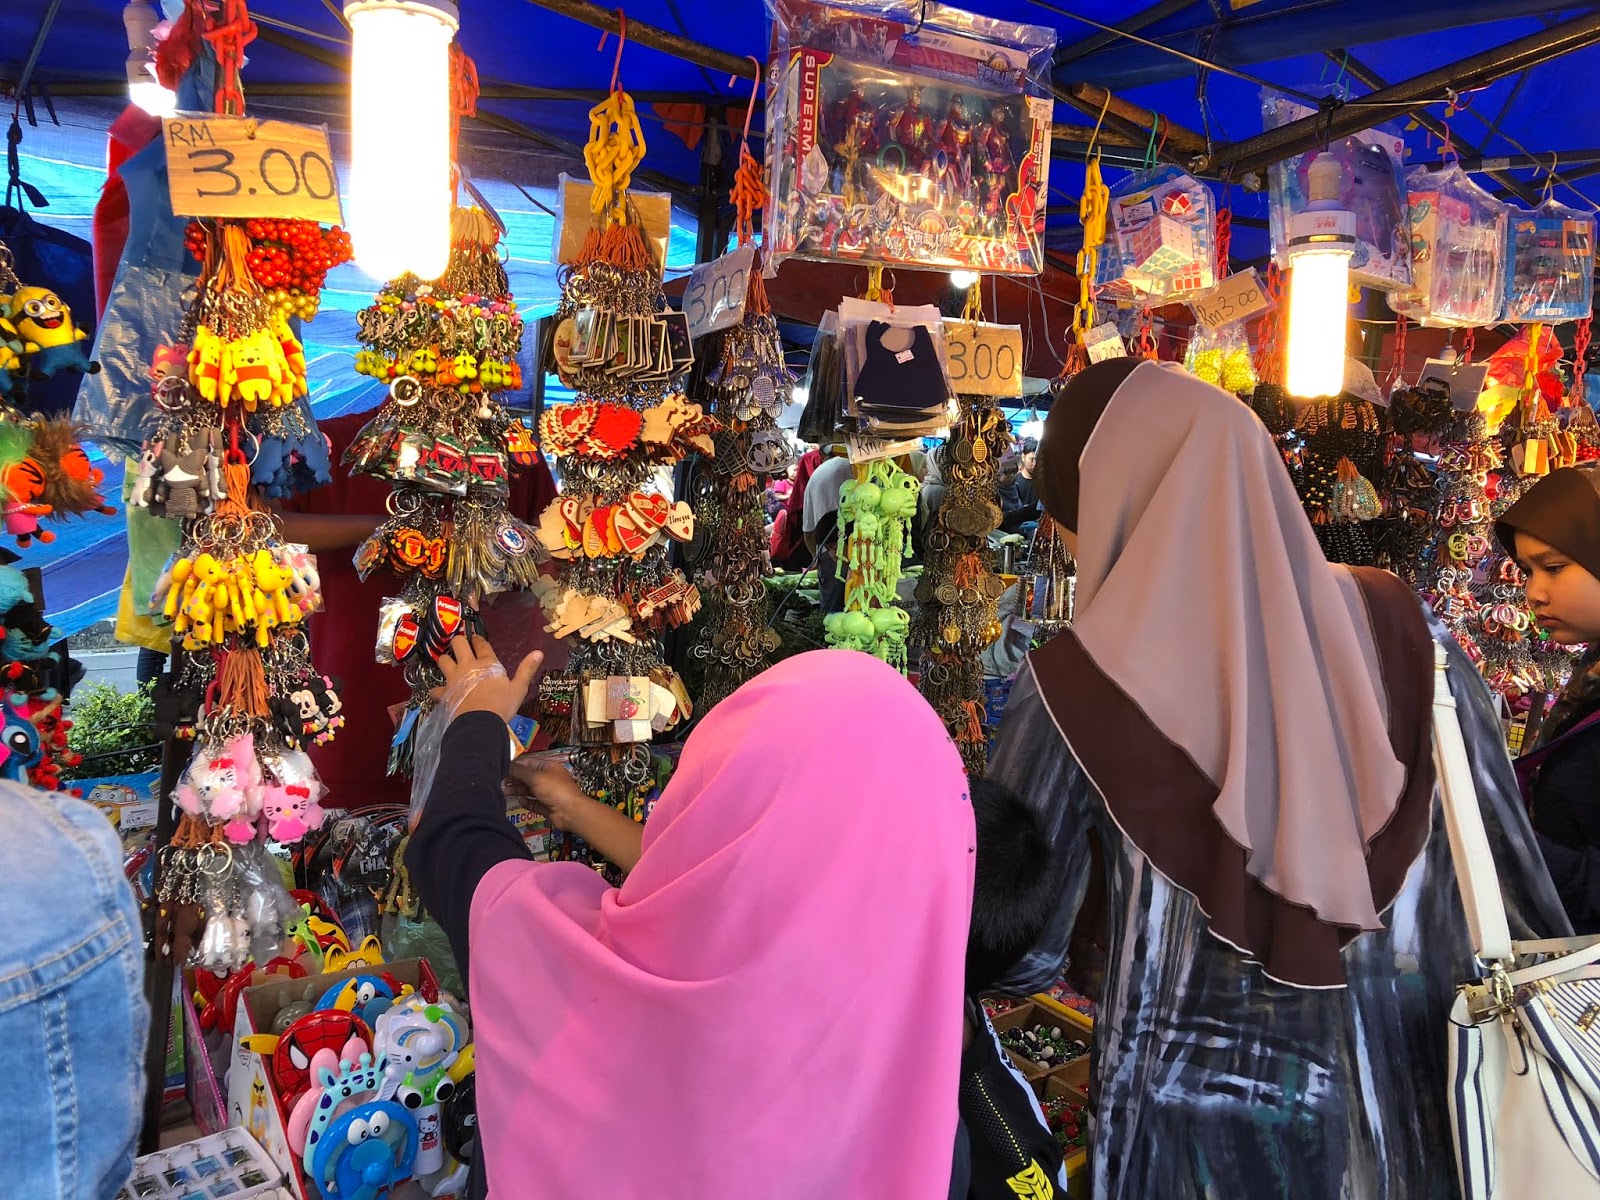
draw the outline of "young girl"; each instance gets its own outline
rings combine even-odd
[[[508,679],[486,644],[461,638],[442,662],[455,715],[441,745],[441,767],[405,858],[420,897],[447,932],[468,981],[476,1043],[481,1142],[495,1200],[604,1195],[689,1200],[741,1196],[786,1200],[865,1196],[945,1200],[956,1131],[964,963],[974,870],[974,820],[960,757],[936,715],[897,671],[866,655],[828,650],[785,660],[712,709],[685,744],[679,765],[638,840],[636,861],[620,889],[579,863],[534,863],[505,816],[506,720],[523,701],[539,664],[532,656]],[[627,867],[631,838],[616,826],[585,825],[585,835]],[[539,773],[532,785],[554,812],[573,796],[558,775]],[[798,715],[808,736],[791,735]]]
[[[1600,577],[1600,478],[1593,467],[1559,469],[1538,482],[1505,513],[1497,525],[1498,538],[1527,574],[1526,598],[1541,629],[1557,644],[1588,646],[1565,689],[1545,718],[1536,745],[1517,762],[1518,773],[1547,862],[1577,933],[1600,932]]]

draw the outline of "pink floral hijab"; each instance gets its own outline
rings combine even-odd
[[[766,1200],[862,1196],[944,1200],[956,1126],[964,961],[973,879],[973,817],[960,757],[936,715],[897,672],[865,654],[831,650],[789,658],[714,708],[689,739],[676,774],[645,828],[641,861],[619,890],[578,864],[502,863],[487,874],[473,899],[471,982],[481,1126],[492,1197],[761,1197]]]

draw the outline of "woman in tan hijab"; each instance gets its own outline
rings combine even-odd
[[[1075,977],[1096,993],[1094,1193],[1096,1200],[1407,1198],[1455,1194],[1446,1107],[1444,1024],[1455,983],[1474,973],[1446,842],[1436,823],[1430,725],[1433,638],[1444,637],[1406,586],[1383,572],[1330,566],[1323,558],[1271,438],[1244,404],[1173,366],[1118,359],[1081,372],[1057,399],[1047,423],[1035,480],[1045,510],[1068,534],[1078,560],[1075,626],[1031,654],[1017,681],[991,774],[1035,803],[1051,826],[1069,900],[1045,938],[1019,965],[1008,985],[1036,988],[1058,973],[1070,944]],[[1520,808],[1498,724],[1478,674],[1452,644],[1451,674],[1512,919],[1522,937],[1564,934],[1565,920]]]

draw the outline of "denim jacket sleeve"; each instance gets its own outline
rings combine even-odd
[[[5,1193],[37,1200],[111,1200],[130,1172],[142,1105],[142,1061],[149,1016],[143,993],[142,935],[135,897],[123,874],[121,846],[104,814],[80,800],[0,781],[0,1017],[0,1041],[13,1067],[7,1074]]]

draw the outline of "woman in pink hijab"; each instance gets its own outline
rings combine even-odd
[[[751,681],[708,714],[687,742],[677,771],[644,828],[636,863],[619,889],[578,863],[534,863],[506,818],[501,784],[509,765],[505,720],[523,700],[538,662],[530,659],[510,680],[499,672],[469,692],[444,738],[439,774],[405,857],[420,897],[449,935],[469,985],[475,1035],[480,1141],[494,1200],[579,1197],[800,1200],[854,1196],[942,1200],[948,1191],[956,1126],[964,961],[973,878],[973,817],[960,757],[935,714],[897,672],[867,655],[829,650],[791,658]],[[452,681],[494,662],[486,644],[461,641],[443,664]],[[611,830],[619,858],[631,858],[627,837]],[[805,742],[792,736],[796,713],[804,716]],[[559,792],[565,784],[535,781],[535,792]]]

